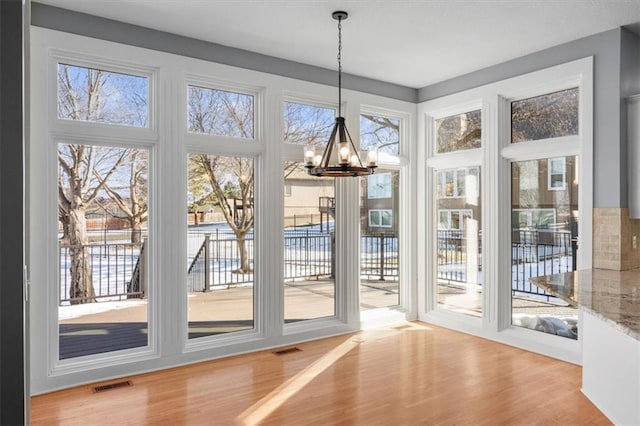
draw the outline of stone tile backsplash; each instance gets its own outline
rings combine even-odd
[[[593,267],[598,268],[616,270],[628,270],[640,267],[640,220],[630,219],[628,208],[595,208],[593,212]],[[638,249],[633,249],[633,235],[638,236]]]

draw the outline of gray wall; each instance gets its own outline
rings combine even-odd
[[[621,165],[627,166],[627,145],[625,142],[627,139],[627,114],[626,97],[640,93],[640,37],[634,33],[623,28],[621,32],[621,41],[620,50],[621,54],[620,71],[620,109],[621,113],[620,128],[620,133],[622,142],[621,146],[620,159]],[[626,181],[627,175],[627,168],[624,168],[624,175],[621,174],[621,179]],[[628,183],[626,188],[629,188]]]
[[[622,113],[620,96],[621,80],[620,66],[621,62],[621,42],[622,34],[629,38],[629,32],[622,29],[615,29],[544,50],[420,89],[418,95],[420,102],[440,97],[567,62],[589,56],[594,56],[594,207],[624,207],[628,206],[627,193],[626,139],[622,139],[621,128]]]
[[[37,3],[33,2],[31,13],[31,24],[36,26],[156,50],[209,61],[327,85],[337,85],[337,70],[331,70],[269,56],[245,50],[238,49],[121,22]],[[347,74],[343,74],[343,87],[345,88],[411,102],[416,102],[417,89]]]
[[[343,83],[346,88],[412,102],[421,102],[589,56],[594,56],[594,207],[627,207],[626,123],[625,111],[621,97],[627,92],[633,92],[639,83],[631,78],[637,60],[633,54],[637,52],[637,36],[626,30],[619,28],[557,46],[416,90],[411,88],[351,75],[344,75]],[[336,85],[336,71],[290,61],[129,24],[33,2],[31,18],[32,25],[210,61],[317,83]]]
[[[0,300],[0,425],[22,425],[25,421],[25,408],[24,343],[24,312],[22,274],[23,262],[23,174],[22,77],[22,4],[18,1],[0,1],[0,212]]]

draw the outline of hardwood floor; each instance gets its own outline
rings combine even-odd
[[[88,385],[32,398],[32,425],[98,425],[107,424],[130,425],[146,424],[169,425],[320,425],[343,424],[384,425],[463,425],[467,424],[552,425],[603,425],[611,423],[581,394],[581,367],[472,336],[414,321],[405,325],[383,328],[296,345],[301,350],[279,355],[266,351],[126,378],[134,384],[94,394]]]

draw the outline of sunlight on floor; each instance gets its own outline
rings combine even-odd
[[[351,338],[347,340],[326,354],[308,367],[291,378],[239,415],[236,419],[237,424],[249,426],[258,424],[269,416],[274,411],[303,388],[309,383],[337,361],[361,343],[358,339]]]

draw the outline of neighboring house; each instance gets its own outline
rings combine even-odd
[[[397,235],[398,229],[398,194],[399,176],[398,172],[383,171],[385,172],[379,172],[361,179],[361,225],[362,233],[366,235],[383,233]]]
[[[285,167],[284,192],[284,215],[285,227],[297,226],[301,226],[321,223],[325,225],[333,219],[334,209],[333,211],[334,187],[334,180],[327,178],[320,178],[308,175],[305,169],[296,163],[294,163]]]
[[[570,223],[577,221],[578,201],[578,182],[576,157],[558,157],[539,161],[527,161],[520,163],[520,167],[514,167],[512,177],[512,228],[517,229],[561,229],[568,230]]]

